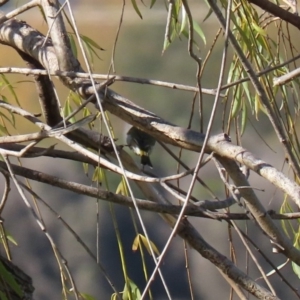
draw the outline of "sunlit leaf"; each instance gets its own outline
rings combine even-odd
[[[277,270],[280,270],[288,264],[290,260],[288,258],[286,261],[277,267]],[[276,270],[271,270],[270,272],[266,273],[267,278],[268,277],[276,273]]]
[[[93,174],[92,179],[93,183],[94,182],[102,183],[103,181],[103,175],[102,168],[100,167],[96,167]]]
[[[73,101],[76,105],[76,106],[80,106],[82,104],[82,100],[80,96],[76,93],[72,91],[70,91],[68,98]]]
[[[300,277],[300,266],[293,262],[292,263],[292,267],[294,272],[298,277],[299,279]]]
[[[83,168],[84,172],[85,175],[88,176],[89,164],[87,163],[82,163]]]
[[[83,116],[86,117],[90,115],[91,115],[91,111],[85,107],[83,109]]]
[[[115,300],[119,299],[118,295],[115,293],[113,293],[111,297],[111,300]]]
[[[251,24],[255,31],[261,35],[265,37],[267,36],[267,33],[260,27],[254,22]]]
[[[151,247],[155,254],[159,256],[160,254],[157,248],[153,242],[151,241],[148,242],[147,238],[144,236],[140,234],[138,234],[135,238],[132,246],[132,250],[134,251],[138,250],[138,248],[142,245],[144,246],[150,255],[151,255],[150,247],[151,244]],[[149,244],[150,243],[150,245]]]
[[[126,196],[128,196],[129,192],[128,194],[128,190],[125,180],[122,179],[120,183],[119,183],[117,188],[116,190],[116,194],[120,194]]]
[[[125,285],[124,290],[122,294],[122,300],[140,300],[141,298],[141,294],[139,289],[137,286],[131,279],[127,278],[127,282]]]
[[[181,9],[182,13],[182,18],[180,32],[178,33],[182,33],[185,27],[186,27],[187,21],[188,20],[187,17],[186,11],[183,5],[182,7],[182,11]]]
[[[243,40],[244,49],[245,48],[246,48],[248,52],[248,49],[251,49],[251,42],[248,37],[245,33],[246,33],[246,31],[240,27],[237,23],[238,22],[233,21],[234,24],[236,29],[237,29]]]
[[[6,231],[6,236],[7,240],[8,240],[13,244],[17,246],[19,244],[17,242],[11,234],[8,234]]]
[[[8,134],[9,136],[9,133],[6,127],[5,127],[0,124],[0,133],[3,133],[1,135],[7,136]]]
[[[293,212],[293,210],[288,200],[287,194],[286,196],[285,194],[284,200],[280,208],[279,213],[281,213],[281,214]],[[281,224],[284,231],[287,236],[290,237],[289,230],[295,231],[290,221],[288,220],[281,220]],[[289,228],[287,227],[288,225],[289,227]]]

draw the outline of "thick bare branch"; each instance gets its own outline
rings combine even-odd
[[[70,43],[63,19],[62,14],[63,10],[59,6],[59,2],[56,0],[49,1],[47,0],[41,0],[41,5],[43,9],[48,25],[49,29],[49,34],[51,38],[55,51],[59,66],[59,70],[64,71],[80,71],[81,69],[80,65],[78,61],[74,56],[72,52]]]

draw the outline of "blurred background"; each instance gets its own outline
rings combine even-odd
[[[158,1],[151,10],[149,1],[137,2],[143,17],[142,21],[134,10],[130,1],[126,1],[124,17],[116,48],[114,64],[116,74],[171,82],[195,86],[196,64],[189,56],[187,49],[187,38],[178,39],[162,54],[167,14],[164,1]],[[25,206],[17,192],[13,189],[3,214],[5,229],[17,240],[18,246],[12,246],[14,262],[32,277],[35,288],[35,299],[61,299],[61,286],[58,267],[48,241]],[[161,268],[173,299],[191,299],[190,295],[184,257],[184,248],[187,247],[195,299],[227,299],[231,289],[213,265],[183,243],[180,238],[175,237]],[[71,1],[80,33],[94,40],[105,50],[97,52],[101,59],[94,58],[93,67],[94,73],[107,74],[110,68],[114,43],[121,16],[122,5],[121,1],[76,1]],[[48,229],[68,263],[76,282],[79,291],[91,295],[97,299],[110,299],[112,292],[95,263],[86,253],[64,226],[45,207],[40,206]],[[193,93],[146,85],[124,82],[115,82],[112,87],[115,91],[169,121],[183,127],[188,127],[188,117],[192,107]],[[32,188],[63,217],[92,251],[96,252],[96,200],[45,185],[31,182]],[[118,247],[111,216],[111,208],[108,203],[100,201],[100,259],[118,290],[122,291],[124,283]],[[243,137],[243,146],[258,156],[280,169],[283,163],[283,154],[268,122],[260,115],[259,124],[255,118],[250,118],[254,126],[248,126]],[[141,264],[140,254],[131,250],[135,234],[129,209],[122,206],[114,205],[117,220],[124,248],[129,276],[142,290],[145,284]],[[91,177],[84,175],[82,164],[48,158],[22,159],[23,165],[64,179],[91,185]],[[227,256],[229,255],[228,237],[228,228],[225,222],[188,218],[212,246]],[[14,87],[23,107],[33,113],[39,113],[40,109],[34,83],[30,77],[18,75],[7,75]],[[203,22],[208,10],[204,1],[189,1],[192,11],[206,36],[207,45],[200,41],[199,57],[205,57],[219,27],[214,16]],[[161,251],[172,230],[154,213],[142,212],[150,238]],[[257,195],[268,209],[277,209],[283,196],[280,192],[256,175],[251,174],[251,183],[257,190]],[[224,43],[221,38],[217,43],[203,75],[202,88],[216,88],[220,67],[221,53]],[[176,173],[177,163],[157,144],[151,157],[154,168],[153,172],[160,177]],[[238,222],[242,229],[247,228],[249,234],[264,250],[277,265],[284,262],[284,257],[271,254],[271,244],[252,223]],[[214,166],[208,164],[199,174],[221,200],[225,198],[224,189]],[[25,67],[24,63],[15,52],[5,46],[1,45],[0,66]],[[37,8],[18,16],[46,35],[47,27]],[[126,133],[130,126],[112,115],[111,118],[118,144],[124,144]],[[151,287],[154,299],[168,299],[157,275]],[[245,266],[247,259],[245,251],[238,251],[243,246],[234,234],[233,238],[237,252],[238,267]],[[205,117],[203,122],[206,128],[214,98],[204,94]],[[223,131],[221,123],[223,106],[221,102],[213,129],[213,133],[219,133]],[[211,199],[207,192],[198,184],[192,194],[200,200]],[[183,157],[190,167],[194,167],[199,154],[185,151]],[[69,91],[56,80],[59,95],[63,105]],[[283,273],[295,287],[299,286],[289,266],[284,269]],[[27,2],[26,1],[12,1],[3,8],[6,12]],[[262,284],[259,273],[250,261],[248,272]],[[277,291],[282,299],[294,299],[289,289]],[[199,119],[196,108],[192,126],[193,130],[199,130]],[[110,183],[110,190],[116,190],[120,177],[116,176]],[[24,133],[36,130],[30,123],[24,123]],[[153,260],[146,254],[149,270],[153,269]],[[188,177],[182,183],[183,189],[187,187],[192,177]],[[282,282],[276,277],[271,277],[271,282],[275,285]],[[40,145],[49,146],[55,142],[43,141]],[[260,263],[265,266],[265,260],[259,256]],[[137,197],[142,197],[138,190],[135,190]],[[67,149],[58,144],[57,148]],[[172,148],[177,154],[179,149]],[[263,135],[263,141],[257,132]],[[81,58],[82,67],[86,69]],[[2,93],[7,92],[3,86]],[[134,157],[138,163],[140,158]]]

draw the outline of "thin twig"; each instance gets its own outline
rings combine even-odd
[[[67,72],[63,71],[47,72],[46,70],[25,68],[3,67],[0,70],[0,74],[12,74],[17,73],[15,74],[36,75],[47,75],[63,77],[76,78],[91,78],[99,80],[108,80],[112,78],[116,81],[130,82],[133,83],[146,84],[181,90],[192,92],[198,92],[199,88],[197,87],[169,82],[162,81],[151,79],[141,78],[126,76],[117,75],[97,74],[93,73],[91,74],[79,72],[69,71]],[[217,94],[215,89],[210,89],[202,88],[201,90],[203,94],[213,95]],[[225,95],[221,93],[220,97],[225,97]]]

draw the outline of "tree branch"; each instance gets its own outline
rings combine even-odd
[[[248,2],[249,2],[256,5],[262,9],[287,22],[299,29],[300,29],[300,18],[299,16],[284,9],[274,3],[271,2],[267,0],[248,0]]]

